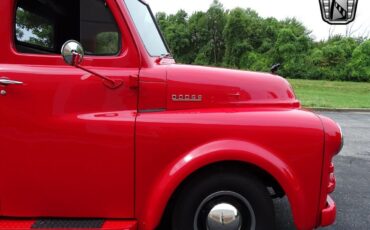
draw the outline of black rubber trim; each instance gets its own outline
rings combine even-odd
[[[163,112],[167,110],[164,108],[159,108],[157,109],[152,109],[138,110],[139,113],[148,113]]]
[[[62,229],[60,228],[69,229],[67,228],[76,229],[98,229],[103,227],[104,221],[103,219],[38,219],[40,220],[36,220],[34,224],[32,225],[32,229]]]

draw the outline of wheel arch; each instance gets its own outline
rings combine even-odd
[[[288,197],[294,217],[299,216],[301,196],[301,188],[299,183],[295,178],[294,173],[287,164],[277,157],[273,153],[262,147],[245,141],[235,140],[220,140],[203,145],[183,155],[163,170],[160,177],[156,179],[155,188],[152,188],[148,195],[149,197],[142,220],[142,229],[154,229],[159,226],[165,213],[176,193],[189,180],[200,173],[206,170],[213,170],[217,167],[225,167],[227,168],[234,167],[240,170],[250,170],[273,183],[276,183],[285,193]]]
[[[182,190],[188,186],[190,182],[197,178],[210,176],[214,173],[219,171],[243,174],[247,176],[253,175],[257,179],[263,183],[267,187],[271,187],[275,193],[277,197],[282,197],[285,193],[285,192],[275,178],[268,174],[267,172],[256,166],[247,162],[233,161],[221,161],[206,166],[197,170],[187,177],[177,188],[173,193],[170,198],[167,204],[164,212],[162,216],[160,224],[158,229],[168,229],[168,226],[170,226],[171,219],[171,215],[174,207],[175,201],[179,198],[179,194]]]

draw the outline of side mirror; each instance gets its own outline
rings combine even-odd
[[[75,66],[79,65],[83,60],[84,54],[84,50],[81,44],[78,42],[74,40],[70,40],[66,42],[65,42],[63,46],[62,45],[61,53],[64,59],[64,60],[68,65]]]
[[[80,65],[83,60],[84,56],[84,50],[81,44],[78,42],[74,40],[70,40],[66,42],[65,42],[63,46],[62,45],[61,53],[64,59],[64,60],[67,64],[75,67],[85,71],[93,75],[102,79],[104,84],[108,87],[112,89],[116,89],[123,85],[123,81],[121,80],[113,80],[105,76],[99,74],[95,72],[83,67]]]

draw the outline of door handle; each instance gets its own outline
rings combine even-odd
[[[22,85],[23,83],[23,82],[12,80],[11,80],[4,78],[0,78],[0,85]]]

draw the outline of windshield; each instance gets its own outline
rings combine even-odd
[[[168,54],[169,52],[159,31],[157,25],[151,12],[148,6],[139,0],[124,0],[131,16],[145,46],[148,52],[152,56],[162,56]]]

